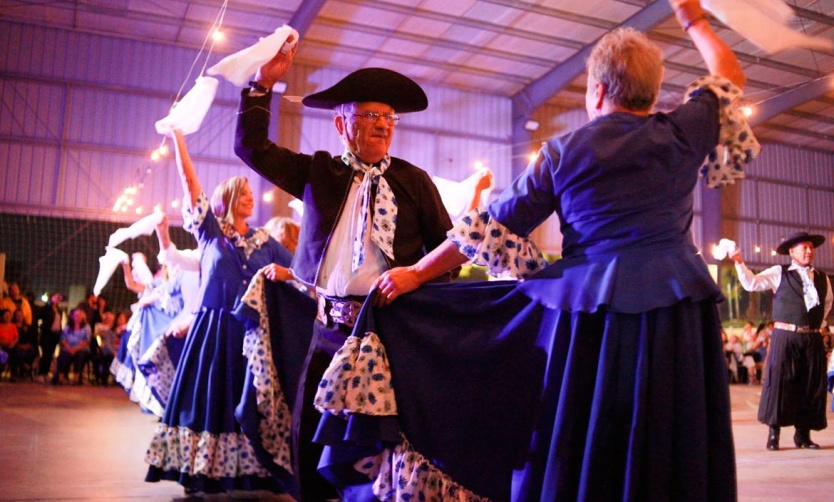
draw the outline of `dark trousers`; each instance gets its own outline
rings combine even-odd
[[[56,383],[59,381],[59,376],[63,374],[66,378],[71,365],[76,375],[78,384],[82,382],[82,372],[89,357],[89,350],[78,350],[75,354],[71,354],[67,351],[62,349],[58,357],[57,365],[57,369],[53,377],[53,382]]]
[[[312,442],[321,416],[313,404],[318,385],[334,354],[341,346],[352,330],[345,325],[337,325],[330,329],[317,320],[314,325],[313,339],[307,356],[305,375],[300,383],[293,412],[294,433],[297,450],[297,468],[302,502],[321,502],[328,499],[339,499],[339,493],[316,471],[324,446]]]
[[[52,363],[54,356],[55,349],[59,342],[60,336],[60,332],[53,333],[51,332],[46,332],[41,334],[39,345],[41,349],[41,358],[39,364],[39,369],[38,374],[45,377],[48,373]]]

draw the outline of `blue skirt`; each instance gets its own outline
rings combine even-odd
[[[242,354],[246,326],[228,311],[204,309],[198,313],[188,334],[162,421],[155,433],[147,458],[150,464],[146,481],[173,480],[187,488],[207,493],[215,493],[233,490],[267,490],[282,493],[292,490],[293,483],[291,474],[261,462],[258,441],[258,416],[251,416],[249,421],[241,421],[235,414],[244,393],[247,369],[247,358]]]
[[[736,481],[727,374],[714,298],[697,302],[688,300],[642,313],[610,313],[604,307],[593,313],[563,311],[545,307],[521,293],[514,283],[496,282],[470,284],[428,285],[379,310],[368,307],[354,334],[377,333],[387,353],[398,412],[396,420],[409,449],[430,460],[432,468],[443,472],[446,485],[496,500],[736,500]],[[364,481],[351,466],[394,443],[387,419],[355,415],[346,420],[326,412],[320,426],[320,440],[328,445],[321,468],[341,490],[346,500],[366,500],[372,489],[361,484],[377,481],[376,491],[387,485],[393,490],[408,473],[395,472],[394,479]]]

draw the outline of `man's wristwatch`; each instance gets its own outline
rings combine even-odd
[[[250,95],[263,95],[268,94],[272,92],[272,90],[254,80],[249,82],[250,88]]]

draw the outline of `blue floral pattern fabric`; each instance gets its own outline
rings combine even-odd
[[[397,219],[397,201],[388,183],[383,176],[391,162],[391,157],[387,154],[377,166],[369,166],[360,161],[352,152],[346,149],[342,156],[343,162],[355,171],[365,174],[358,191],[361,197],[359,221],[363,224],[353,243],[353,256],[352,269],[356,270],[364,261],[364,243],[368,225],[368,212],[371,206],[370,201],[371,190],[373,185],[377,186],[373,207],[371,239],[384,254],[394,260],[393,245]]]
[[[248,369],[254,376],[254,383],[257,395],[257,408],[263,418],[259,423],[259,433],[265,449],[272,455],[275,463],[292,474],[291,449],[291,414],[279,382],[278,373],[272,358],[273,349],[269,334],[270,330],[265,298],[264,287],[265,276],[263,268],[256,273],[241,301],[259,313],[259,324],[257,328],[248,330],[244,336],[243,353],[248,361]]]
[[[323,375],[314,400],[315,407],[321,412],[328,411],[333,414],[339,416],[355,413],[378,416],[397,414],[397,408],[388,360],[383,346],[376,334],[370,333],[363,337],[350,336],[336,353],[330,365]]]
[[[413,448],[409,441],[403,438],[403,442],[392,449],[385,449],[376,456],[363,459],[355,464],[356,470],[375,480],[373,484],[373,493],[381,501],[389,502],[413,500],[431,502],[486,502],[490,500],[473,493],[454,481]]]
[[[533,241],[515,234],[490,216],[488,212],[475,208],[459,219],[447,234],[448,238],[457,246],[459,251],[470,259],[473,264],[487,267],[489,274],[498,277],[526,278],[538,272],[548,265],[542,253]]]
[[[388,358],[383,345],[377,334],[369,331],[362,338],[351,335],[334,356],[320,383],[314,403],[319,411],[342,417],[354,414],[374,416],[397,416],[397,407]],[[454,481],[427,458],[415,450],[409,441],[401,433],[401,442],[390,448],[385,448],[376,455],[359,460],[354,465],[354,469],[368,476],[373,482],[373,492],[380,501],[403,501],[414,500],[444,502],[450,501],[477,502],[489,500],[473,493]]]
[[[148,464],[167,471],[175,470],[191,476],[202,475],[213,478],[222,478],[252,475],[260,477],[268,477],[269,473],[258,461],[248,438],[243,433],[226,433],[214,434],[204,431],[199,433],[186,428],[169,426],[161,422],[156,428],[153,439],[146,453],[145,460]]]
[[[165,336],[155,339],[151,346],[137,363],[139,369],[146,379],[147,385],[151,390],[157,401],[161,404],[162,408],[166,405],[175,376],[176,368],[171,358]]]
[[[719,119],[720,125],[719,140],[714,151],[707,156],[700,170],[700,175],[705,178],[708,187],[715,188],[727,184],[733,184],[736,179],[743,179],[745,175],[743,167],[751,162],[760,152],[761,148],[741,111],[737,105],[743,91],[725,78],[714,76],[704,76],[691,83],[685,94],[684,103],[692,98],[696,92],[706,89],[715,94],[719,101]]]

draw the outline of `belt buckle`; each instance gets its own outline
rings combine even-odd
[[[317,297],[317,312],[316,316],[318,320],[324,324],[329,326],[330,323],[328,317],[326,308],[327,300],[324,296],[319,294]]]
[[[349,327],[353,327],[354,326],[360,309],[357,302],[349,300],[343,301],[333,301],[332,306],[329,312],[329,316],[333,318],[334,322],[344,324]]]

